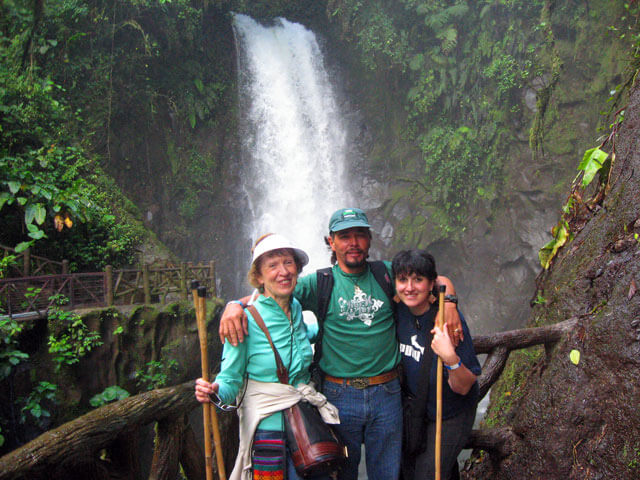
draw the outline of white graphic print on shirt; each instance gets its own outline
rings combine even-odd
[[[361,290],[356,284],[353,298],[351,300],[347,300],[341,297],[337,300],[340,308],[339,317],[346,317],[347,322],[356,319],[361,321],[367,326],[371,325],[375,314],[382,306],[385,302],[373,298]]]

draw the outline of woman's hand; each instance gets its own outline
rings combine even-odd
[[[470,390],[477,378],[461,361],[455,350],[447,328],[441,329],[436,326],[431,332],[433,336],[431,347],[436,354],[441,358],[444,364],[450,367],[460,363],[458,367],[448,372],[448,383],[452,391],[461,395],[466,395]]]
[[[195,395],[197,400],[201,403],[210,403],[209,394],[218,392],[218,383],[210,383],[206,381],[199,377],[196,381],[195,390]]]
[[[446,365],[453,365],[459,362],[459,358],[456,353],[447,328],[441,329],[436,326],[431,331],[433,337],[431,347],[435,353],[439,356]]]

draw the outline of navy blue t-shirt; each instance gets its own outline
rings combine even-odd
[[[429,397],[427,411],[429,420],[435,421],[436,417],[437,373],[437,357],[427,342],[431,337],[430,332],[433,328],[437,309],[436,305],[422,315],[418,316],[413,315],[405,304],[399,303],[398,311],[397,333],[402,361],[407,380],[407,385],[411,392],[416,393],[421,361],[425,353],[432,354],[430,374]],[[478,386],[477,381],[466,395],[460,395],[452,391],[448,384],[448,370],[443,368],[443,419],[450,418],[469,408],[473,408],[478,400]],[[467,368],[478,377],[482,371],[474,350],[470,332],[462,314],[459,312],[465,340],[456,347],[456,353]]]

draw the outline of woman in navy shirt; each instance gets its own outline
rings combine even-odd
[[[435,425],[436,415],[437,361],[438,355],[442,360],[445,368],[443,378],[443,414],[441,450],[441,470],[443,480],[457,478],[457,457],[467,441],[474,422],[478,398],[477,376],[482,372],[474,350],[470,332],[462,314],[460,316],[463,333],[462,340],[456,348],[452,342],[446,328],[442,330],[435,326],[435,322],[438,306],[434,301],[432,292],[437,275],[434,257],[425,251],[416,249],[399,252],[393,259],[392,270],[395,281],[396,292],[401,301],[398,307],[397,331],[405,380],[405,398],[413,397],[414,402],[422,395],[420,408],[411,410],[411,425],[421,425],[422,435],[412,452],[406,447],[403,456],[403,480],[433,479],[435,472]],[[416,411],[421,412],[422,417],[416,418]],[[428,393],[426,386],[424,381],[428,381]]]

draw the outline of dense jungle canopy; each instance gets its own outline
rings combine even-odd
[[[223,282],[222,295],[236,292],[224,284],[229,250],[242,217],[239,179],[242,175],[235,46],[230,12],[242,12],[267,23],[279,16],[303,24],[318,35],[345,108],[350,112],[352,149],[349,168],[356,183],[354,189],[377,228],[373,246],[381,257],[411,245],[431,249],[456,283],[475,331],[493,331],[524,326],[533,305],[538,319],[549,305],[556,305],[555,322],[577,313],[571,307],[558,307],[549,280],[556,256],[587,222],[587,214],[602,208],[619,128],[626,121],[625,108],[640,65],[640,6],[637,1],[578,0],[399,0],[394,2],[353,0],[258,1],[234,0],[1,0],[0,9],[0,244],[55,260],[69,259],[72,271],[100,271],[107,265],[126,267],[145,261],[169,262],[216,259]],[[4,413],[0,421],[0,454],[69,417],[55,412],[56,389],[34,380],[31,394],[15,399],[13,415],[21,425],[19,434],[14,434]],[[531,364],[544,371],[541,351],[518,359],[496,396],[489,422],[500,424],[500,413],[509,411],[512,392],[523,398],[519,386]],[[19,347],[20,328],[1,320],[0,382],[9,379],[24,360]],[[625,454],[614,461],[627,465],[630,479],[638,471],[640,442],[624,442]],[[0,278],[6,275],[15,255],[5,255],[0,261]],[[556,273],[559,284],[571,285],[577,272]],[[83,330],[81,347],[89,351],[97,340]],[[89,410],[86,395],[72,408],[75,414]],[[571,475],[588,471],[588,459],[583,456]],[[47,405],[53,416],[47,420],[37,413]],[[554,401],[536,397],[537,404],[550,408]],[[523,431],[536,430],[519,416]],[[556,467],[566,475],[566,464]],[[496,475],[483,465],[485,475]]]

